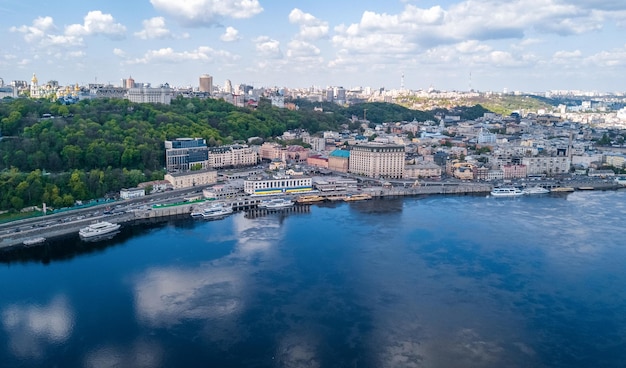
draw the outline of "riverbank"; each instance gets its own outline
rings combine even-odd
[[[154,205],[143,209],[102,215],[86,218],[82,216],[71,217],[71,222],[46,216],[34,218],[25,223],[5,224],[0,224],[0,249],[4,249],[23,246],[24,240],[40,237],[52,239],[76,233],[82,228],[99,221],[105,221],[117,223],[127,226],[132,225],[133,221],[153,220],[178,216],[185,216],[191,213],[194,207],[203,205],[195,203],[181,203],[174,206],[164,206]],[[361,193],[370,194],[373,198],[404,197],[431,195],[445,195],[488,194],[493,188],[492,184],[467,182],[457,183],[440,182],[442,183],[426,183],[418,186],[406,187],[369,187],[361,188],[357,191],[348,191],[317,193],[328,201],[340,200],[348,194]],[[242,196],[226,200],[235,210],[240,211],[254,209],[261,198],[257,197]],[[587,184],[583,187],[572,187],[576,190],[614,190],[624,188],[611,183],[598,183]]]

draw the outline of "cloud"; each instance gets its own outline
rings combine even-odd
[[[274,39],[272,39],[266,36],[259,36],[254,41],[256,45],[256,50],[263,56],[273,58],[282,58],[283,54],[280,48],[280,42]]]
[[[260,13],[263,9],[257,0],[179,0],[175,1],[167,0],[150,0],[154,8],[174,18],[183,25],[188,26],[212,26],[220,24],[220,20],[224,17],[238,19],[250,18]]]
[[[105,14],[98,10],[94,11],[90,11],[84,18],[84,24],[74,24],[70,25],[65,28],[65,35],[68,36],[78,37],[92,35],[103,35],[112,39],[122,39],[125,37],[126,27],[121,24],[116,22],[111,14]]]
[[[329,27],[328,22],[322,21],[308,13],[304,13],[301,9],[295,8],[289,13],[289,22],[295,24],[299,24],[300,30],[298,36],[300,38],[313,40],[322,38],[327,36],[329,32]]]
[[[585,9],[578,5],[557,0],[514,0],[505,2],[493,1],[471,1],[467,0],[443,8],[439,6],[423,8],[407,3],[403,10],[397,14],[379,13],[371,11],[364,11],[358,23],[337,25],[332,40],[333,44],[337,49],[356,54],[376,54],[393,56],[398,53],[410,53],[427,50],[435,47],[473,40],[478,42],[507,39],[524,39],[529,33],[538,34],[576,35],[600,30],[608,18],[615,16],[606,11]],[[310,18],[293,11],[293,20],[305,21]]]
[[[626,66],[626,44],[624,47],[615,49],[608,51],[603,51],[590,56],[584,59],[584,64],[591,65],[603,68],[619,67]]]
[[[191,61],[213,62],[220,59],[226,62],[232,62],[238,60],[238,56],[222,50],[215,50],[207,46],[202,46],[194,50],[190,51],[175,52],[172,48],[163,48],[156,50],[150,50],[146,52],[142,58],[138,58],[125,62],[129,64],[170,63],[181,63]]]
[[[124,50],[118,48],[114,48],[113,50],[113,54],[119,57],[125,57],[126,55],[125,51],[122,51]]]
[[[144,40],[151,39],[163,39],[172,37],[171,32],[165,26],[165,19],[162,17],[153,17],[153,18],[142,21],[143,27],[144,28],[140,31],[133,34],[139,38]]]
[[[60,34],[54,34],[59,31],[55,25],[52,17],[47,16],[45,17],[39,17],[33,20],[32,26],[23,25],[19,27],[11,27],[10,32],[24,33],[24,39],[27,43],[36,44],[41,48],[50,47],[55,47],[66,48],[78,46],[83,46],[83,38],[74,35]]]
[[[238,30],[234,28],[229,26],[228,28],[227,26],[225,33],[220,36],[220,39],[225,42],[232,42],[242,39],[240,38]]]

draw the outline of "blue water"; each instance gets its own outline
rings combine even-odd
[[[626,360],[626,191],[611,192],[578,192],[564,196],[506,199],[471,196],[410,198],[309,206],[305,211],[254,216],[238,213],[220,221],[175,220],[126,228],[111,241],[85,244],[73,236],[44,247],[0,254],[0,366],[15,367],[418,367],[623,367]]]

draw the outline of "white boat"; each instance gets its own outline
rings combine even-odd
[[[539,186],[533,186],[535,187],[531,187],[523,189],[524,194],[529,195],[534,195],[545,194],[550,193],[550,190],[547,189]]]
[[[616,177],[614,181],[615,183],[622,186],[626,186],[626,176],[618,176],[620,177]]]
[[[102,221],[88,226],[79,230],[79,236],[84,239],[92,238],[97,237],[117,231],[120,227],[120,225],[104,221]]]
[[[492,196],[497,197],[515,197],[524,195],[524,193],[521,189],[514,187],[495,187],[490,193]]]
[[[257,206],[258,208],[263,209],[281,209],[291,207],[295,204],[294,203],[293,201],[289,199],[279,198],[274,198],[276,199],[265,200],[261,201]]]
[[[216,203],[212,205],[203,209],[202,212],[202,217],[205,219],[210,219],[221,218],[229,215],[233,213],[232,207],[226,204]]]
[[[45,242],[47,238],[43,237],[33,237],[35,238],[30,238],[26,239],[23,241],[23,245],[28,246],[30,246],[40,244]]]

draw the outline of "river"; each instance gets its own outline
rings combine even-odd
[[[585,192],[509,199],[484,196],[438,196],[313,205],[305,210],[252,215],[241,212],[217,221],[182,219],[125,227],[113,240],[86,244],[73,235],[40,247],[0,253],[0,365],[12,367],[402,367],[622,367],[626,358],[626,285],[624,231],[626,227],[626,190]]]

